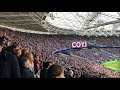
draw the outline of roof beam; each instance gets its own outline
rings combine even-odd
[[[68,20],[76,22],[80,22],[79,21],[66,18],[62,17],[56,17],[56,16],[53,18],[59,18],[65,20],[63,19]],[[81,23],[82,23],[82,22],[81,21]]]
[[[13,22],[27,22],[31,21],[35,22],[31,19],[32,20],[27,19],[29,20],[1,20],[0,22],[6,23]]]
[[[87,29],[96,28],[102,26],[113,24],[120,23],[120,20],[116,20],[114,21],[108,22],[101,24],[100,24],[86,28],[83,29]]]
[[[107,14],[103,12],[103,13],[100,14],[111,18],[117,19],[120,19],[120,17],[119,16],[115,16],[113,15]]]
[[[117,12],[119,16],[120,16],[120,12]]]
[[[81,29],[85,27],[89,27],[88,26],[90,23],[91,22],[97,18],[98,16],[98,14],[102,13],[100,12],[93,12],[91,16],[88,16],[86,20],[84,22],[83,27],[82,25]],[[88,14],[90,15],[89,12]]]
[[[31,16],[24,14],[26,15],[22,14],[24,15],[18,15],[20,14],[16,15],[0,15],[0,17],[25,17],[25,16],[29,17]]]
[[[10,29],[14,31],[26,32],[31,33],[44,34],[50,34],[49,32],[45,32],[35,31],[27,29],[22,29],[14,27],[9,27],[4,25],[0,25],[0,27],[6,28]],[[55,34],[56,33],[51,33],[51,34]]]
[[[13,24],[18,26],[21,25],[40,25],[37,23],[21,23],[19,24],[20,23],[15,24]]]
[[[34,12],[30,12],[32,13],[29,13],[29,15],[33,20],[34,21],[41,25],[41,20],[37,19],[33,17],[35,15],[36,17],[36,14]],[[39,17],[39,18],[40,18],[41,17]],[[38,16],[37,16],[37,17],[38,17]]]
[[[73,26],[77,29],[79,28],[70,20],[69,20],[72,25]],[[66,18],[67,18],[64,14],[62,15]]]

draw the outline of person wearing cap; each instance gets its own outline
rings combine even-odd
[[[0,37],[0,78],[20,78],[21,77],[20,73],[20,69],[18,60],[16,56],[10,53],[5,51],[3,48],[4,48],[4,43],[5,45],[4,40],[5,42],[4,38],[5,39],[4,37]]]

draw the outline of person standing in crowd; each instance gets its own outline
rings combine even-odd
[[[48,70],[47,73],[47,77],[45,78],[65,78],[64,73],[64,69],[61,65],[55,64],[53,65],[51,65]]]
[[[15,55],[19,58],[21,57],[22,51],[20,49],[16,49],[15,51]]]
[[[34,60],[32,52],[27,52],[29,53],[26,53],[25,57],[29,59],[30,63],[30,69],[34,74],[35,76],[34,65]]]
[[[23,58],[21,61],[21,69],[20,67],[21,74],[21,78],[35,78],[34,75],[34,73],[29,69],[31,68],[29,68],[31,64],[30,63],[29,59],[27,58]]]
[[[4,50],[13,54],[15,54],[15,50],[18,49],[19,49],[16,43],[14,43],[10,46],[6,47],[4,47]]]
[[[20,78],[21,77],[20,72],[19,62],[18,61],[16,56],[10,53],[3,50],[4,46],[4,40],[5,38],[4,37],[0,37],[0,78]]]
[[[50,62],[43,62],[43,68],[40,73],[40,78],[46,78],[48,68],[50,67],[52,63]]]
[[[68,69],[68,76],[69,78],[73,78],[74,73],[69,67]]]
[[[39,78],[40,76],[40,64],[39,57],[40,56],[36,55],[34,57],[34,68],[36,76],[37,77]]]
[[[15,52],[15,54],[19,62],[19,65],[22,64],[20,63],[22,58],[21,57],[22,52],[21,49],[16,49]]]

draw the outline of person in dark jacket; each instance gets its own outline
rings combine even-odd
[[[2,37],[0,37],[0,78],[20,78],[21,77],[20,72],[19,63],[16,56],[10,53],[3,50],[4,44],[4,38]]]
[[[21,77],[24,78],[34,78],[34,73],[30,70],[29,66],[30,68],[30,62],[28,58],[23,58],[21,62],[21,66],[22,64],[21,69]]]
[[[48,68],[51,66],[51,62],[43,62],[43,68],[40,72],[40,78],[46,78]]]
[[[22,52],[21,49],[16,49],[15,52],[15,54],[19,62],[19,65],[22,58],[21,57]]]

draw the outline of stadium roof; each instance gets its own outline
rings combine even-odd
[[[0,12],[0,26],[2,27],[6,27],[10,28],[14,30],[18,30],[20,31],[33,33],[48,34],[71,34],[80,35],[85,36],[83,35],[94,36],[119,36],[120,34],[120,12]]]

